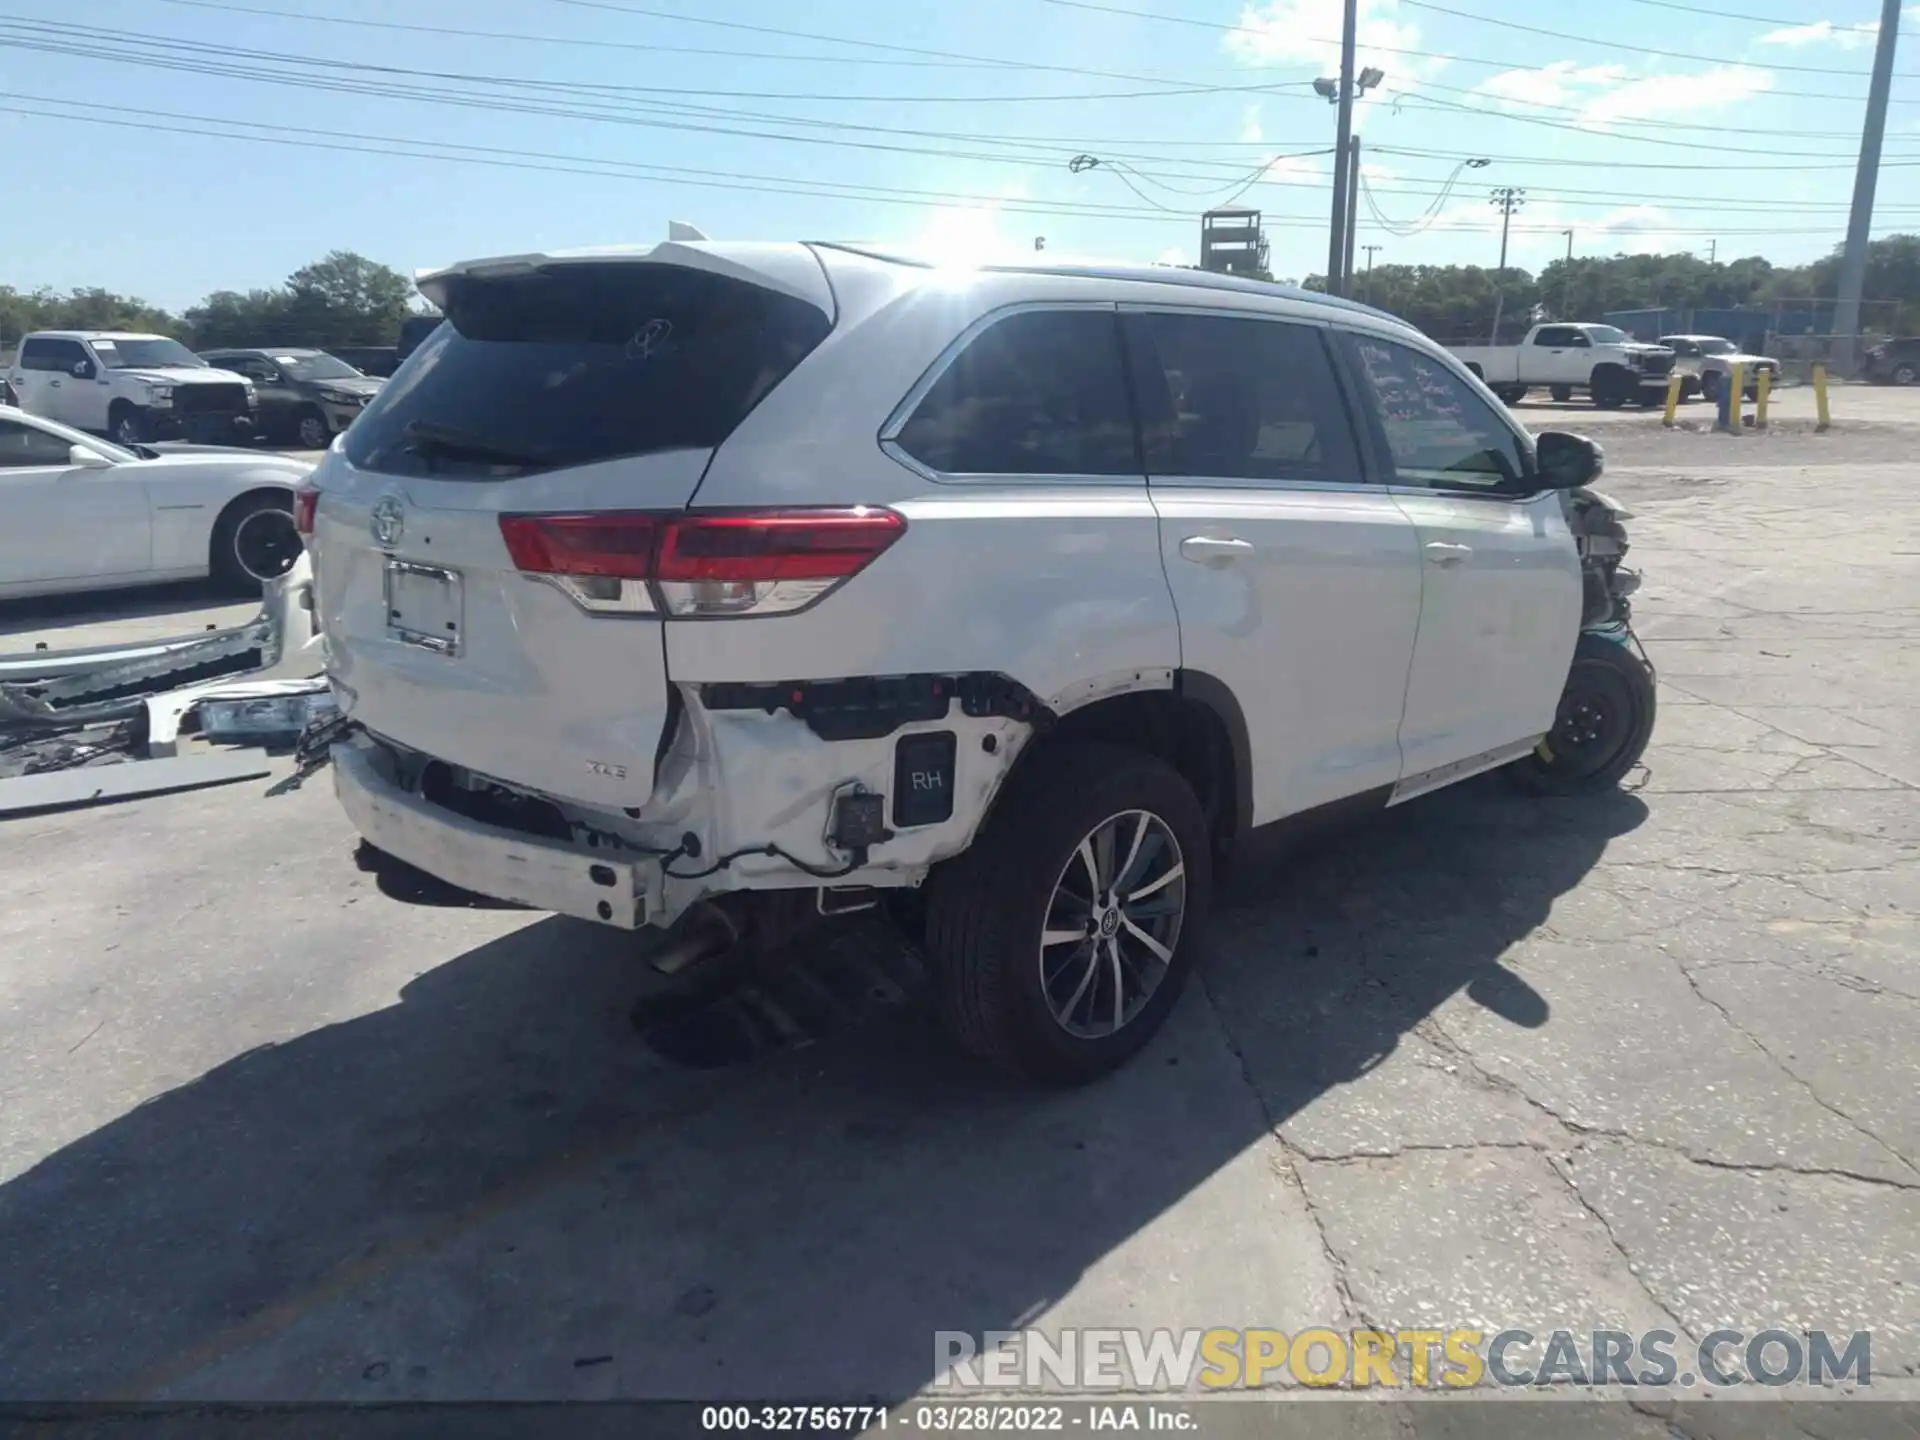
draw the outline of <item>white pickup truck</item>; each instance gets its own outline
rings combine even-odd
[[[1617,408],[1632,401],[1648,406],[1662,401],[1677,356],[1671,348],[1637,342],[1617,328],[1602,324],[1547,323],[1533,327],[1518,346],[1451,346],[1452,352],[1506,404],[1515,404],[1533,387],[1546,386],[1554,400],[1566,402],[1579,390],[1588,393],[1597,408]],[[1689,376],[1683,384],[1697,390],[1698,381]]]

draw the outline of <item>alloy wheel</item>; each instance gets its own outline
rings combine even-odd
[[[1055,1023],[1077,1039],[1097,1039],[1117,1033],[1140,1013],[1168,973],[1179,938],[1186,905],[1185,865],[1178,841],[1164,821],[1146,810],[1129,810],[1104,819],[1079,842],[1056,881],[1049,901],[1038,956],[1043,994]]]

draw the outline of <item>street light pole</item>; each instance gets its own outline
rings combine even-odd
[[[1357,133],[1350,138],[1349,147],[1347,211],[1345,226],[1342,273],[1343,281],[1341,293],[1350,296],[1353,288],[1354,261],[1359,199],[1361,137]]]
[[[1836,370],[1843,375],[1852,373],[1856,356],[1867,252],[1902,0],[1883,0],[1883,4],[1849,224],[1841,264],[1834,324]]]
[[[1338,113],[1326,292],[1332,295],[1344,295],[1347,279],[1342,272],[1348,205],[1348,150],[1351,134],[1358,0],[1345,0],[1342,27],[1341,60],[1337,97]]]
[[[1375,253],[1384,247],[1378,244],[1369,244],[1362,247],[1365,251],[1367,256],[1367,261],[1365,273],[1364,297],[1370,304],[1371,296],[1371,273],[1373,266]]]

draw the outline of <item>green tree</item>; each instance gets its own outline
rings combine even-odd
[[[313,345],[393,343],[415,290],[410,279],[394,269],[349,251],[333,251],[323,259],[296,270],[287,282],[286,324]]]

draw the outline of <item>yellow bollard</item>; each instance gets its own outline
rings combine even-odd
[[[1670,428],[1675,425],[1677,411],[1684,383],[1684,376],[1677,372],[1670,374],[1667,389],[1663,424]]]
[[[1772,370],[1763,366],[1758,372],[1756,382],[1757,388],[1755,418],[1756,429],[1766,429],[1768,422],[1768,411]]]
[[[1817,362],[1812,365],[1812,382],[1815,394],[1817,418],[1816,430],[1821,433],[1829,429],[1830,420],[1828,394],[1828,378],[1825,363]]]
[[[1744,396],[1744,366],[1737,361],[1732,364],[1727,383],[1728,389],[1727,428],[1729,433],[1738,435],[1741,431]]]

